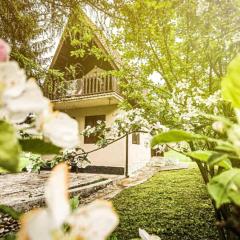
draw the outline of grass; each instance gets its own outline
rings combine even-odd
[[[214,213],[205,187],[197,168],[191,168],[186,170],[168,171],[158,173],[148,181],[140,185],[127,189],[123,191],[113,199],[113,203],[120,217],[120,224],[113,234],[110,239],[125,240],[136,238],[138,237],[138,228],[144,228],[150,233],[160,236],[162,240],[211,240],[217,239],[217,231],[215,226]]]
[[[192,162],[192,160],[188,157],[187,157],[184,155],[175,151],[171,150],[170,150],[166,152],[164,152],[164,157],[173,159],[177,159],[181,162]]]

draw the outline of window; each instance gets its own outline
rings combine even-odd
[[[97,121],[105,121],[105,115],[98,115],[94,116],[86,116],[85,119],[85,129],[88,126],[95,127],[97,125]],[[86,136],[84,136],[84,143],[87,144],[95,144],[97,141],[99,137],[98,135],[92,135],[88,137]]]
[[[138,144],[139,146],[140,142],[140,133],[132,133],[132,144]]]

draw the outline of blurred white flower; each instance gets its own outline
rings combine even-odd
[[[2,93],[1,95],[2,101],[12,97],[17,97],[22,93],[25,88],[26,80],[26,76],[24,70],[19,68],[19,66],[17,62],[13,61],[8,61],[10,62],[0,62],[0,82]]]
[[[19,240],[23,240],[27,239],[32,240],[60,240],[64,239],[73,240],[81,239],[88,240],[104,240],[114,229],[118,223],[118,218],[112,208],[111,204],[105,201],[98,200],[84,207],[78,209],[70,215],[70,207],[67,189],[68,176],[67,165],[63,164],[59,164],[52,172],[50,177],[47,183],[45,192],[47,208],[43,209],[32,210],[24,215],[21,220],[21,228],[18,237]],[[69,231],[65,232],[63,228],[63,223],[68,223],[71,227]]]
[[[164,132],[169,131],[169,128],[168,128],[160,123],[161,122],[156,122],[152,127],[152,129],[159,130],[160,130]]]
[[[102,240],[106,239],[109,234],[114,230],[118,223],[118,219],[116,215],[113,211],[111,203],[105,201],[97,200],[95,202],[91,203],[85,207],[77,209],[68,219],[67,223],[71,226],[73,236],[78,236],[78,239],[91,240]]]
[[[213,130],[214,130],[218,132],[223,133],[225,129],[225,127],[224,123],[220,121],[217,121],[213,123],[212,126]]]
[[[38,115],[42,113],[49,106],[50,102],[47,98],[44,97],[40,88],[37,84],[33,79],[31,79],[27,81],[25,88],[19,96],[15,97],[7,98],[5,101],[5,108],[7,109],[8,113],[8,118],[14,122],[19,122],[24,121],[28,114],[30,113],[34,113]]]
[[[67,165],[61,164],[54,168],[48,181],[46,185],[45,193],[47,208],[45,209],[41,209],[33,210],[25,214],[24,215],[21,220],[22,225],[18,237],[19,240],[27,239],[32,240],[51,240],[53,232],[58,230],[70,213],[70,206],[68,201],[67,186],[68,176]]]
[[[83,160],[84,161],[78,161],[77,163],[77,167],[80,168],[85,168],[89,166],[91,164],[87,161]]]
[[[197,3],[196,15],[199,16],[200,16],[206,12],[208,11],[209,7],[209,2],[205,0],[198,0]]]
[[[79,144],[79,130],[77,121],[70,117],[66,114],[61,112],[53,112],[48,115],[45,116],[42,123],[42,130],[44,137],[48,138],[52,143],[62,148],[73,148],[78,146]]]
[[[161,240],[161,238],[155,235],[151,235],[147,233],[144,229],[139,228],[139,236],[140,236],[142,240]]]
[[[183,39],[179,37],[176,37],[175,40],[176,43],[182,43],[183,41]]]

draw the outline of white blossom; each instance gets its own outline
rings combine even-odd
[[[98,200],[82,208],[77,209],[68,219],[67,222],[71,227],[72,231],[72,235],[78,236],[78,239],[93,240],[105,240],[107,237],[114,229],[118,225],[118,220],[112,209],[112,205],[109,202]]]
[[[7,99],[8,98],[17,97],[22,93],[25,88],[26,80],[26,76],[24,70],[19,68],[19,65],[14,61],[8,61],[6,62],[0,62],[0,88],[1,92],[0,93],[0,97],[2,94],[2,100],[0,100],[0,102]]]
[[[148,233],[143,229],[139,228],[139,235],[142,240],[161,240],[161,238],[155,235],[151,235]]]
[[[197,3],[196,15],[199,16],[200,16],[206,12],[208,11],[209,7],[209,2],[206,0],[198,0]]]
[[[52,143],[62,148],[73,148],[78,146],[79,144],[79,133],[78,124],[76,120],[70,117],[66,114],[61,112],[54,112],[45,116],[42,120],[41,124],[42,130],[44,137],[48,138]]]
[[[15,97],[8,98],[4,101],[5,105],[5,109],[6,108],[8,112],[8,116],[7,117],[14,122],[19,122],[24,121],[28,114],[30,113],[34,113],[38,115],[42,113],[49,106],[50,102],[47,98],[44,97],[40,88],[37,84],[33,79],[31,79],[26,82],[25,88],[19,96]]]
[[[70,206],[68,198],[68,187],[67,183],[68,181],[67,166],[64,164],[59,164],[52,172],[46,186],[46,190],[45,193],[47,208],[34,210],[27,213],[21,218],[21,228],[18,237],[19,240],[23,240],[27,239],[32,240],[63,240],[61,239],[70,240],[75,240],[79,239],[90,240],[104,240],[114,229],[118,223],[118,218],[109,202],[97,200],[86,206],[78,209],[71,214],[70,211]],[[69,231],[65,233],[63,226],[64,223],[68,223],[71,227]]]
[[[213,130],[214,130],[218,132],[223,133],[225,129],[225,127],[224,123],[220,121],[217,121],[213,123],[212,126]]]

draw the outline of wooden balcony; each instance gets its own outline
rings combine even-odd
[[[81,99],[85,96],[89,98],[92,95],[98,95],[106,93],[111,93],[111,92],[116,94],[121,95],[120,92],[119,87],[117,83],[117,78],[109,74],[95,74],[90,76],[86,76],[80,79],[61,81],[49,81],[44,87],[44,92],[47,97],[51,100],[56,101],[71,99],[80,97]]]

